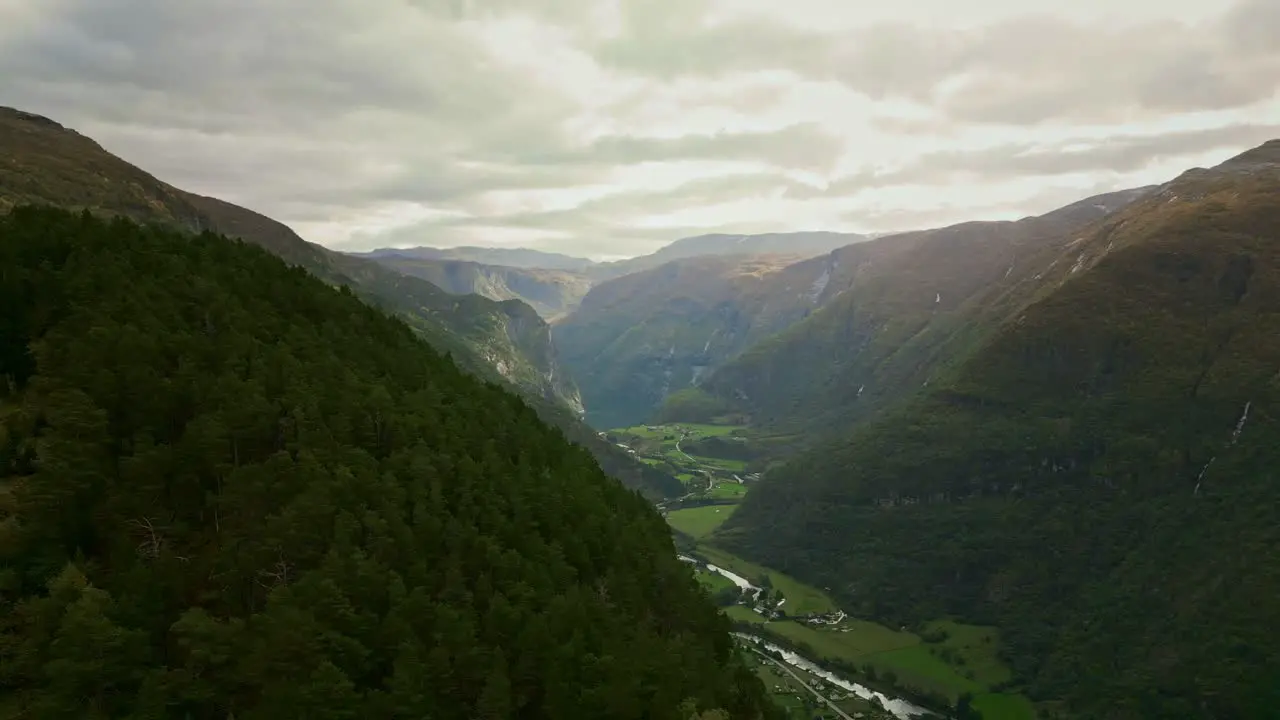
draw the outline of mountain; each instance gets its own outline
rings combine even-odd
[[[574,272],[585,271],[598,264],[591,260],[558,253],[553,253],[524,248],[491,248],[464,246],[448,248],[420,247],[406,248],[383,248],[366,252],[350,253],[355,256],[376,259],[397,259],[460,261],[484,265],[526,269],[559,270]]]
[[[971,306],[970,296],[984,292],[1018,265],[1017,279],[1035,256],[1071,232],[1141,196],[1144,188],[1090,198],[1041,216],[1014,222],[978,222],[854,243],[813,258],[723,255],[688,258],[598,284],[587,294],[578,310],[556,324],[552,335],[563,361],[578,381],[591,423],[598,427],[630,426],[650,419],[700,421],[726,416],[749,420],[757,427],[797,434],[802,443],[829,419],[824,413],[845,414],[855,398],[842,391],[851,384],[842,378],[856,366],[878,369],[887,352],[899,350],[930,321],[960,321],[953,309]],[[904,379],[874,384],[874,397],[901,395]],[[872,330],[880,330],[873,352],[853,352]],[[886,368],[898,374],[906,365],[890,363]],[[870,408],[870,394],[858,409]],[[780,452],[795,444],[782,442]]]
[[[699,387],[700,406],[748,417],[753,426],[796,435],[801,441],[876,414],[885,407],[911,395],[991,330],[992,318],[1016,298],[1039,287],[1041,273],[1050,272],[1087,226],[1126,207],[1154,189],[1138,188],[1088,198],[1042,215],[1011,222],[969,222],[939,229],[892,236],[843,248],[822,259],[809,261],[803,272],[824,278],[829,299],[804,320],[755,345],[709,373]],[[663,412],[676,419],[688,419],[688,398],[676,398]]]
[[[455,294],[475,294],[494,300],[519,300],[529,304],[546,322],[552,322],[575,309],[590,288],[591,282],[586,275],[574,271],[487,265],[469,261],[421,259],[399,255],[388,254],[371,257],[374,261],[403,274],[421,278],[446,291]]]
[[[448,353],[464,368],[484,379],[517,387],[540,411],[590,448],[604,464],[626,482],[644,481],[643,489],[655,497],[680,490],[678,482],[641,465],[587,429],[574,417],[582,411],[580,396],[569,375],[562,370],[550,337],[550,327],[527,305],[517,300],[498,302],[475,295],[452,295],[424,280],[399,273],[372,261],[337,253],[308,242],[277,221],[241,207],[176,189],[104,150],[98,143],[43,117],[0,106],[0,214],[20,204],[46,204],[157,223],[190,231],[210,230],[245,239],[335,285],[348,285],[363,299],[398,315],[436,347]]]
[[[1074,236],[1021,292],[987,298],[989,328],[913,396],[834,440],[769,472],[725,525],[718,542],[745,556],[831,590],[851,611],[899,623],[947,616],[1000,627],[1008,658],[1025,693],[1065,716],[1096,718],[1264,718],[1280,707],[1280,652],[1273,639],[1280,617],[1280,487],[1274,477],[1280,458],[1280,340],[1280,142],[1272,142],[1211,169],[1192,170]]]
[[[666,525],[648,502],[605,477],[589,454],[568,442],[515,395],[464,373],[399,321],[246,242],[48,208],[17,207],[0,223],[0,581],[0,710],[13,717],[154,718],[647,718],[688,720],[694,716],[770,720],[779,714],[736,650],[726,621],[679,560]]]
[[[533,307],[549,322],[558,321],[574,311],[590,288],[598,283],[652,269],[676,260],[716,256],[737,258],[766,255],[787,255],[798,259],[826,253],[836,247],[867,240],[872,236],[825,232],[798,232],[754,235],[711,234],[678,240],[649,255],[608,263],[596,263],[585,259],[521,248],[501,249],[464,247],[444,249],[424,247],[403,249],[387,248],[351,255],[374,260],[399,272],[424,279],[449,292],[461,294],[474,293],[495,300],[520,299]]]
[[[209,229],[244,238],[334,284],[348,284],[375,303],[405,314],[412,324],[445,348],[460,355],[464,365],[506,378],[534,396],[565,402],[572,407],[578,403],[576,390],[556,366],[545,325],[519,303],[496,303],[480,297],[456,298],[432,285],[383,268],[375,263],[342,255],[303,240],[288,227],[262,215],[222,201],[189,193],[166,184],[107,152],[96,143],[45,118],[0,107],[0,152],[7,160],[0,168],[0,210],[23,203],[47,203],[74,209],[84,208],[194,230]]]
[[[588,270],[592,277],[601,280],[618,277],[657,267],[672,261],[707,256],[784,255],[802,258],[825,254],[837,248],[871,239],[866,235],[818,231],[774,233],[748,235],[710,234],[680,239],[665,246],[654,253],[624,260],[598,264]]]
[[[773,277],[795,259],[766,256],[706,256],[677,261],[602,283],[590,289],[578,310],[553,326],[554,341],[564,363],[578,380],[587,408],[587,421],[600,428],[634,425],[647,419],[668,394],[697,383],[702,373],[725,358],[804,316],[809,309],[809,299],[788,292],[781,297],[768,291],[773,285],[786,284]]]

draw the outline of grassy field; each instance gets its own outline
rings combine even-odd
[[[676,428],[677,427],[690,431],[692,433],[691,437],[698,435],[705,437],[719,437],[737,435],[742,435],[747,428],[744,426],[679,423],[668,427]]]
[[[992,629],[944,623],[958,633],[944,642],[929,643],[913,633],[896,631],[875,623],[848,618],[838,625],[813,627],[792,621],[768,622],[769,630],[795,643],[803,643],[821,657],[843,660],[859,667],[870,665],[879,675],[891,670],[901,685],[924,691],[942,693],[953,701],[962,693],[971,692],[987,720],[1028,720],[1035,717],[1031,703],[1021,696],[988,693],[989,686],[1009,678],[1009,670],[997,659],[998,642]],[[765,623],[764,618],[746,608],[729,608],[730,619],[760,624]],[[942,658],[942,649],[952,647],[956,660],[950,663]],[[991,637],[991,642],[969,643],[968,638]]]
[[[725,613],[731,620],[756,624],[762,624],[766,622],[765,618],[751,609],[741,605],[734,605],[723,609]]]
[[[741,435],[745,432],[745,426],[677,423],[669,425],[648,426],[644,425],[612,429],[607,432],[620,438],[625,442],[628,437],[647,439],[664,439],[668,436],[672,437],[670,443],[673,448],[675,440],[680,438],[683,430],[689,440],[710,437],[723,437]]]
[[[822,718],[834,718],[838,717],[824,704],[820,705],[814,695],[792,676],[771,663],[762,659],[753,653],[748,653],[747,662],[762,682],[776,704],[786,710],[789,718],[796,720],[808,720],[815,717]],[[857,698],[837,703],[847,712],[863,712],[873,720],[885,716],[877,713],[870,704]],[[802,671],[796,671],[809,683],[818,679]]]
[[[1009,669],[999,660],[1000,639],[997,630],[942,620],[928,624],[919,635],[848,617],[839,626],[811,626],[795,621],[768,622],[769,630],[795,643],[803,643],[821,657],[842,660],[860,667],[871,666],[881,675],[892,671],[900,685],[944,695],[953,701],[964,692],[973,693],[976,705],[987,720],[1028,720],[1035,717],[1031,703],[1021,696],[990,693],[987,689],[1010,679]],[[626,428],[613,431],[622,441],[684,469],[681,478],[697,493],[706,485],[700,469],[741,472],[746,464],[741,461],[699,457],[691,460],[675,449],[676,439],[687,431],[686,439],[741,434],[742,427],[687,424]],[[759,585],[763,577],[787,598],[783,610],[791,616],[834,612],[839,608],[828,594],[775,570],[765,568],[699,542],[696,554]],[[736,511],[736,503],[671,510],[666,517],[672,528],[699,541],[709,536]],[[740,500],[751,487],[721,479],[706,496],[720,500]],[[725,609],[730,619],[753,624],[765,624],[765,618],[748,608],[736,605]],[[698,579],[713,593],[731,583],[720,575],[701,572]]]
[[[675,529],[696,539],[701,538],[711,533],[733,514],[738,505],[714,505],[674,510],[668,513],[667,521]]]
[[[928,639],[933,632],[946,632],[946,640],[929,644],[931,648],[941,654],[945,648],[951,651],[961,667],[972,673],[978,683],[988,686],[1006,682],[1010,679],[1010,672],[997,655],[999,647],[999,632],[995,628],[961,624],[951,621],[944,620],[928,623],[923,634]]]
[[[725,588],[731,587],[735,587],[732,581],[719,574],[703,570],[696,570],[694,574],[696,580],[706,588],[709,593],[714,594]]]
[[[999,635],[996,629],[942,620],[929,623],[920,634],[895,630],[869,621],[847,618],[838,625],[813,626],[790,620],[768,622],[768,629],[794,643],[807,645],[819,657],[842,660],[860,667],[869,665],[881,674],[891,670],[901,685],[944,695],[954,701],[961,693],[970,692],[987,720],[1031,720],[1035,715],[1031,703],[1022,696],[989,693],[990,686],[1009,680],[1009,670],[999,659]],[[753,581],[767,573],[774,587],[781,589],[788,599],[783,608],[790,614],[825,613],[835,609],[835,605],[825,593],[781,573],[763,568],[714,548],[699,544],[696,554]],[[767,623],[765,618],[746,607],[734,606],[725,610],[731,620],[760,625]]]
[[[920,638],[908,633],[898,633],[875,623],[853,620],[847,620],[836,627],[841,629],[849,628],[849,632],[829,629],[827,625],[817,628],[794,621],[774,621],[769,623],[769,630],[795,643],[803,643],[813,649],[816,654],[824,657],[843,660],[861,665],[874,656],[917,647]],[[734,619],[748,620],[745,614],[739,617],[729,616]],[[759,615],[743,608],[762,621]]]
[[[747,490],[747,486],[734,482],[721,482],[716,484],[709,495],[709,497],[717,499],[740,499],[745,496]]]
[[[736,557],[713,547],[699,544],[698,553],[712,563],[729,570],[757,584],[761,577],[767,575],[771,584],[783,592],[787,602],[783,607],[790,615],[819,614],[836,611],[838,607],[825,593],[802,583],[783,573],[767,569]]]
[[[705,466],[722,469],[729,472],[740,473],[745,471],[747,465],[746,461],[720,458],[713,458],[694,455],[690,455],[695,461]],[[673,450],[667,454],[673,461],[682,460],[688,460],[684,455]]]

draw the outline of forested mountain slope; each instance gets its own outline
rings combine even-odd
[[[844,248],[830,257],[829,301],[804,320],[759,343],[710,373],[700,387],[708,396],[701,405],[748,416],[756,427],[796,433],[803,437],[856,422],[914,393],[950,362],[964,356],[1021,299],[1039,288],[1043,279],[1062,259],[1089,225],[1120,210],[1151,191],[1149,187],[1088,198],[1046,214],[1012,222],[969,222],[944,228],[884,238]],[[668,412],[680,416],[678,405]]]
[[[613,475],[656,496],[679,491],[679,482],[644,466],[594,436],[575,416],[582,411],[579,393],[568,373],[561,370],[546,323],[528,306],[518,301],[496,302],[480,296],[454,296],[427,282],[383,267],[375,262],[334,252],[304,240],[284,224],[242,207],[176,189],[102,149],[96,142],[45,118],[0,106],[0,214],[20,203],[46,204],[160,223],[186,230],[212,230],[245,239],[335,285],[347,284],[362,298],[400,316],[441,351],[447,352],[464,368],[490,381],[510,383],[573,438],[587,445]]]
[[[668,529],[646,500],[604,477],[588,454],[541,421],[518,397],[460,371],[401,323],[250,244],[44,208],[19,208],[0,219],[0,706],[23,717],[132,718],[651,718],[681,720],[717,707],[736,719],[770,716],[762,686],[737,660],[725,622],[675,556]]]
[[[845,408],[849,398],[839,391],[851,362],[865,362],[901,345],[931,320],[954,318],[971,295],[990,290],[990,283],[1011,276],[1016,281],[1047,246],[1140,196],[1139,190],[1090,198],[1039,217],[1004,223],[973,223],[855,243],[801,262],[792,256],[706,256],[673,261],[659,267],[601,283],[589,292],[577,311],[555,324],[555,343],[582,390],[590,421],[598,427],[630,425],[650,419],[671,395],[672,402],[661,413],[665,419],[703,421],[716,414],[747,415],[757,427],[778,426],[790,412],[816,421],[819,411]],[[879,330],[875,353],[860,353],[861,336]],[[885,392],[890,383],[875,383],[877,393]],[[828,232],[825,238],[858,238]],[[707,394],[689,391],[706,385]]]
[[[958,366],[936,377],[916,399],[767,475],[727,524],[719,541],[748,556],[832,589],[851,609],[900,622],[949,615],[1002,627],[1011,663],[1034,698],[1061,701],[1071,716],[1094,718],[1268,718],[1280,707],[1280,651],[1273,640],[1280,625],[1280,444],[1280,186],[1280,142],[1273,142],[1213,169],[1190,171],[1095,227],[1069,248],[1032,294]]]
[[[211,198],[202,197],[174,188],[105,151],[99,144],[48,119],[0,107],[0,210],[22,203],[41,203],[122,215],[144,222],[162,222],[188,230],[212,230],[248,240],[334,284],[348,284],[368,299],[404,315],[409,322],[474,369],[498,374],[536,396],[576,404],[576,389],[556,367],[545,326],[519,305],[496,303],[480,297],[457,298],[428,283],[393,272],[372,262],[336,253],[306,241],[284,225],[255,212]]]

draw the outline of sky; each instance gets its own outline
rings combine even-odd
[[[603,259],[642,255],[680,237],[710,232],[742,233],[805,230],[884,232],[1037,214],[1095,193],[1165,181],[1189,167],[1213,165],[1280,133],[1280,0],[1259,0],[510,0],[0,0],[0,103],[48,116],[178,187],[241,204],[287,223],[308,239],[342,251],[413,245],[527,247]]]

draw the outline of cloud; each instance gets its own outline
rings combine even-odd
[[[932,104],[953,121],[1029,124],[1057,121],[1121,121],[1165,112],[1242,107],[1275,97],[1280,81],[1280,5],[1271,0],[1246,0],[1207,20],[1182,21],[1155,13],[1122,23],[1108,17],[1077,20],[1059,15],[1016,13],[984,25],[930,26],[926,12],[837,33],[798,27],[781,18],[757,16],[711,24],[711,4],[691,3],[681,12],[630,24],[628,32],[598,44],[597,58],[616,68],[666,79],[694,76],[716,77],[735,72],[784,70],[815,79],[835,80],[874,100],[900,99]]]
[[[474,241],[476,236],[498,227],[528,231],[524,237],[533,245],[542,245],[553,239],[556,247],[564,247],[583,255],[611,255],[636,241],[654,249],[685,233],[704,232],[706,227],[679,224],[642,227],[645,218],[677,212],[692,207],[712,206],[745,199],[779,197],[788,189],[802,184],[784,175],[768,172],[756,172],[711,176],[685,182],[661,190],[611,193],[560,209],[431,218],[397,227],[393,230],[355,239],[356,244],[366,244],[375,237],[379,243],[392,246],[467,244]],[[751,228],[759,225],[738,223],[734,227]]]
[[[570,165],[590,164],[623,165],[631,163],[685,160],[733,160],[747,162],[764,162],[778,167],[829,171],[842,148],[840,139],[827,133],[814,123],[793,125],[772,131],[681,135],[677,137],[606,136],[579,148],[542,153],[515,154],[512,158],[535,164]]]
[[[1113,135],[1100,138],[1067,138],[1048,143],[1006,143],[979,149],[937,151],[919,155],[896,168],[884,170],[867,170],[837,178],[823,187],[800,184],[789,185],[787,195],[795,198],[848,197],[879,188],[902,185],[943,185],[959,183],[994,183],[1013,179],[1091,173],[1096,176],[1129,174],[1168,159],[1202,154],[1207,151],[1256,145],[1280,136],[1279,122],[1268,124],[1247,123],[1146,135]]]
[[[1084,122],[1132,120],[1167,112],[1209,110],[1243,107],[1275,97],[1280,81],[1280,46],[1258,42],[1254,34],[1280,35],[1280,22],[1271,0],[1253,0],[1237,5],[1222,17],[1198,26],[1161,19],[1115,27],[1103,24],[1064,23],[1047,17],[1019,18],[951,39],[954,45],[949,58],[950,70],[944,75],[935,74],[913,87],[918,91],[927,87],[949,117],[960,120],[1014,124],[1030,124],[1065,120]],[[940,38],[922,35],[914,39],[917,51]],[[951,78],[958,82],[948,90],[939,90]]]
[[[443,0],[113,0],[0,0],[0,102],[53,117],[175,185],[249,206],[295,225],[313,240],[346,248],[413,242],[524,243],[600,256],[639,252],[686,232],[809,229],[858,230],[872,208],[882,220],[961,211],[944,203],[967,197],[974,209],[1017,206],[1036,189],[1023,185],[1011,196],[1008,182],[1068,183],[1159,180],[1142,175],[1213,149],[1227,156],[1280,132],[1280,2],[1248,0],[1219,8],[1182,0],[1129,3],[1113,18],[1106,0],[1086,0],[1037,16],[1016,0],[943,1],[835,5],[817,0]]]

